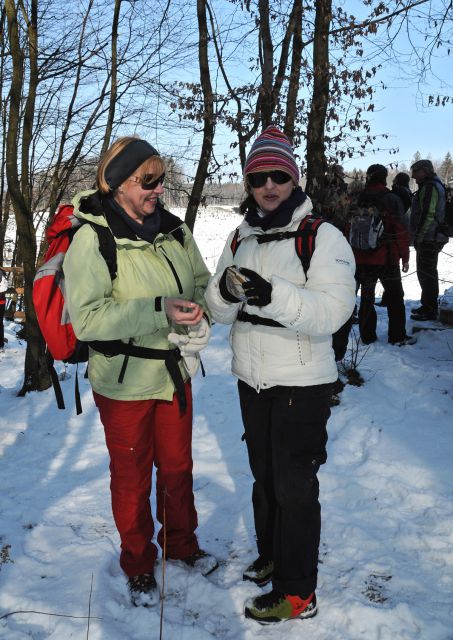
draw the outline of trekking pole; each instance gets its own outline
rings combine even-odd
[[[160,623],[160,633],[159,640],[162,640],[163,636],[163,613],[164,609],[165,589],[165,576],[166,554],[167,535],[166,520],[166,503],[167,491],[164,487],[163,494],[163,524],[164,538],[163,547],[162,570],[162,579],[161,600]]]

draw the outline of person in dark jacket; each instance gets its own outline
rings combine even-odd
[[[395,177],[392,184],[392,192],[400,198],[402,202],[405,213],[410,209],[412,200],[412,193],[409,187],[410,176],[406,173],[400,171]]]
[[[364,250],[353,248],[356,264],[356,280],[361,289],[361,298],[359,310],[359,325],[361,341],[365,344],[370,344],[376,341],[377,314],[374,307],[375,287],[379,279],[385,291],[388,314],[388,343],[401,346],[415,344],[416,338],[406,335],[406,318],[400,266],[401,259],[403,272],[407,272],[409,267],[409,234],[401,200],[386,187],[387,170],[383,165],[375,164],[367,168],[365,189],[356,196],[356,202],[359,207],[375,206],[381,213],[384,230],[384,242],[374,250]]]
[[[420,321],[437,320],[438,312],[438,300],[439,290],[437,265],[439,252],[449,239],[440,231],[439,226],[443,223],[445,215],[445,189],[435,172],[431,161],[423,158],[411,166],[412,176],[417,181],[418,189],[413,198],[411,207],[410,224],[414,239],[414,245],[416,252],[416,261],[417,275],[421,289],[421,305],[412,311],[411,318]]]

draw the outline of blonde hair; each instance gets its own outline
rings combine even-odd
[[[111,189],[105,178],[106,169],[112,160],[117,156],[132,142],[141,139],[137,136],[124,136],[117,139],[110,147],[101,158],[97,169],[96,178],[96,186],[100,193],[105,194],[109,193]],[[165,170],[165,163],[161,156],[151,156],[138,167],[135,173],[136,175],[143,176],[150,173],[152,177],[159,177]]]

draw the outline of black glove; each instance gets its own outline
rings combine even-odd
[[[240,268],[240,272],[246,276],[247,280],[242,286],[246,296],[247,296],[247,304],[254,306],[263,307],[267,305],[271,302],[272,290],[272,284],[253,271],[245,268]]]

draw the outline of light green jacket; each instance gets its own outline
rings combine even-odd
[[[163,211],[161,229],[167,229],[166,233],[159,232],[153,244],[139,238],[130,232],[126,234],[135,238],[117,236],[116,220],[112,226],[117,246],[117,276],[112,282],[105,260],[100,254],[98,237],[90,224],[84,224],[75,235],[64,260],[65,292],[69,314],[77,337],[82,341],[109,340],[120,339],[127,344],[132,337],[135,345],[159,349],[176,348],[167,339],[169,331],[185,332],[185,327],[171,327],[164,310],[164,297],[178,297],[199,303],[207,311],[204,293],[210,274],[188,227],[169,212]],[[101,395],[118,400],[172,399],[175,388],[163,361],[130,357],[122,383],[118,382],[125,355],[107,357],[90,349],[88,373],[93,390]],[[85,221],[107,227],[107,220],[100,210],[94,213],[87,212],[87,198],[96,192],[90,191],[78,194],[73,201],[75,215]],[[184,237],[184,247],[169,231],[181,226]],[[181,360],[179,364],[184,379],[189,378]],[[117,216],[121,228],[125,223]]]

